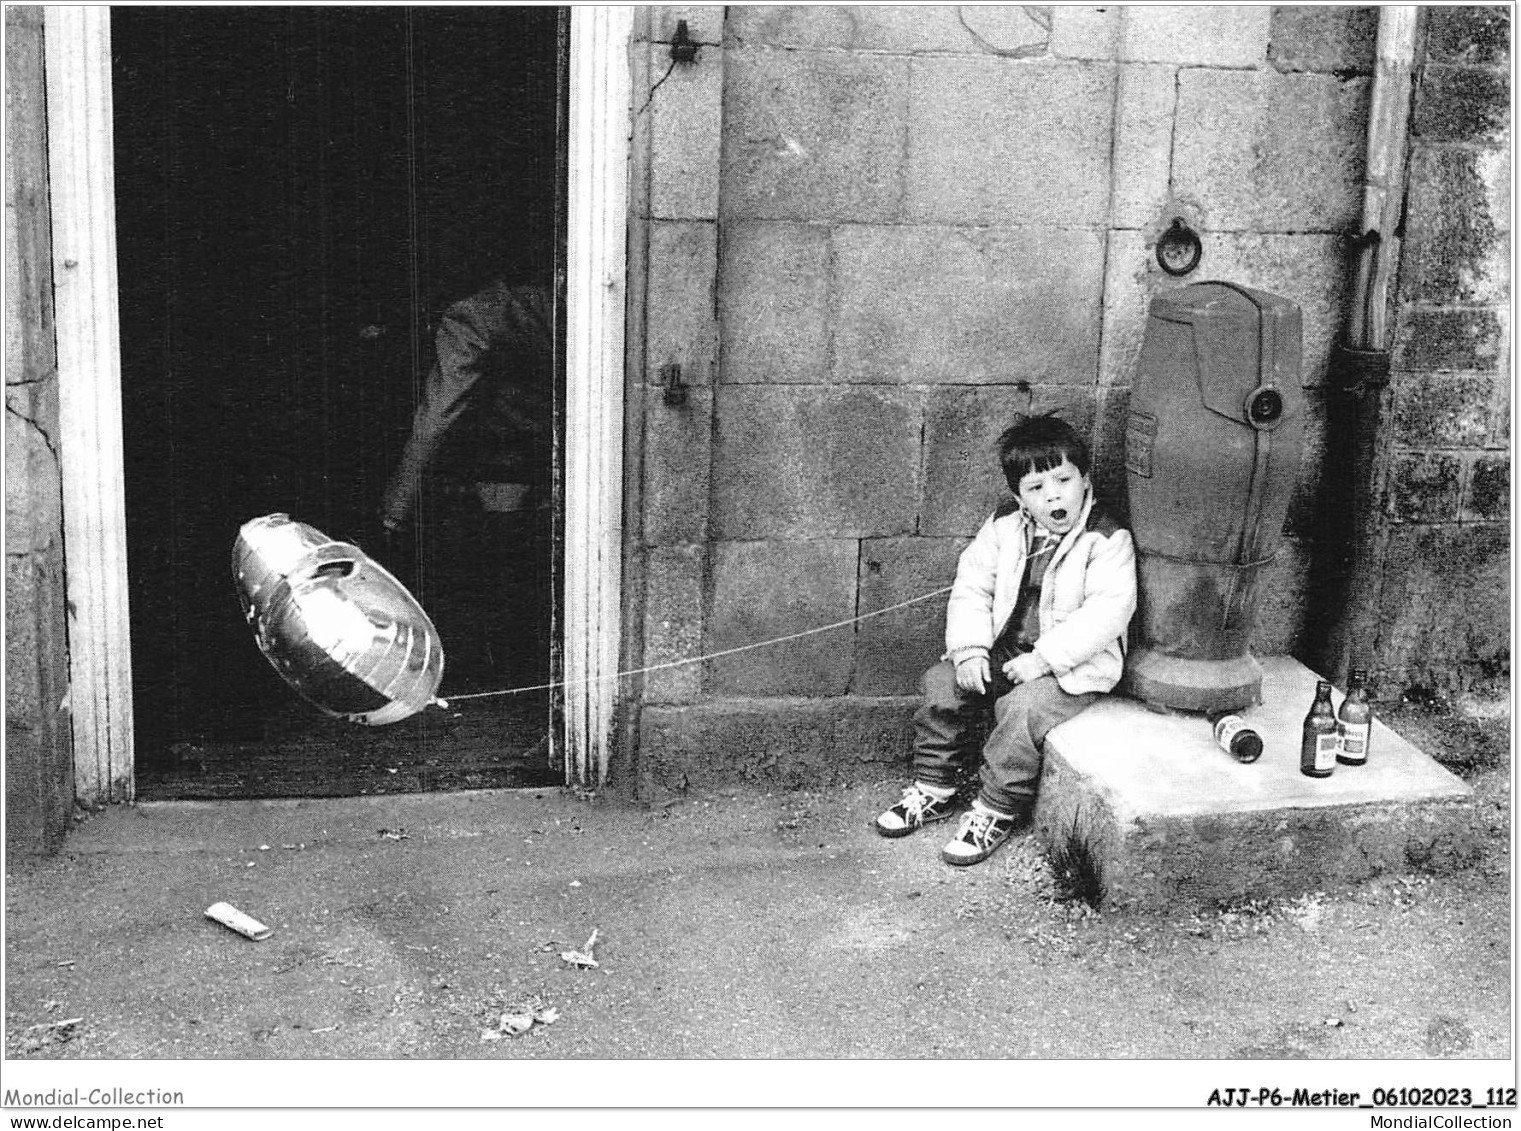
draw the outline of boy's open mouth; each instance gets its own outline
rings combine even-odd
[[[1063,508],[1057,508],[1050,512],[1051,518],[1055,521],[1060,522],[1065,520],[1068,512]]]

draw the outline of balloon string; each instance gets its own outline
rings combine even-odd
[[[659,663],[645,667],[614,673],[596,680],[579,680],[554,682],[502,690],[462,694],[431,700],[432,704],[447,708],[450,702],[555,689],[634,676],[699,663],[726,656],[779,644],[842,628],[950,593],[951,585],[940,589],[858,616],[779,637],[687,658]]]

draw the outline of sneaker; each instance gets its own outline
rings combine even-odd
[[[954,792],[938,797],[924,789],[916,782],[903,790],[901,800],[876,818],[875,827],[879,834],[885,837],[900,837],[908,835],[924,825],[949,818],[953,813],[955,796]]]
[[[989,809],[974,807],[963,815],[956,836],[942,848],[942,859],[948,864],[962,866],[977,864],[991,856],[1013,833],[1019,821],[1015,816],[1000,814]]]

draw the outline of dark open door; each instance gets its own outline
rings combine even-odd
[[[520,493],[481,472],[480,456],[495,434],[488,419],[463,424],[424,479],[418,525],[404,539],[383,543],[374,514],[406,437],[442,310],[491,278],[552,280],[557,252],[564,56],[559,11],[545,8],[124,7],[112,11],[123,405],[138,797],[311,795],[536,784],[553,780],[544,752],[549,697],[542,691],[469,700],[379,729],[328,720],[285,685],[255,647],[232,590],[228,556],[241,523],[278,511],[363,547],[410,585],[438,626],[446,651],[444,697],[549,683],[555,530],[553,490]],[[524,479],[552,484],[553,467],[521,467]]]

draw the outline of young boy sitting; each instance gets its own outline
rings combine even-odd
[[[945,657],[922,677],[924,702],[915,715],[914,779],[900,801],[875,819],[880,835],[897,838],[953,814],[957,771],[980,713],[991,700],[995,724],[982,750],[980,792],[941,855],[949,865],[972,865],[987,859],[1017,829],[1027,827],[1033,812],[1047,732],[1091,705],[1121,679],[1126,631],[1137,602],[1132,535],[1094,505],[1087,444],[1068,424],[1050,415],[1023,419],[1000,435],[998,449],[1002,470],[1018,501],[999,507],[961,555],[947,609]]]

